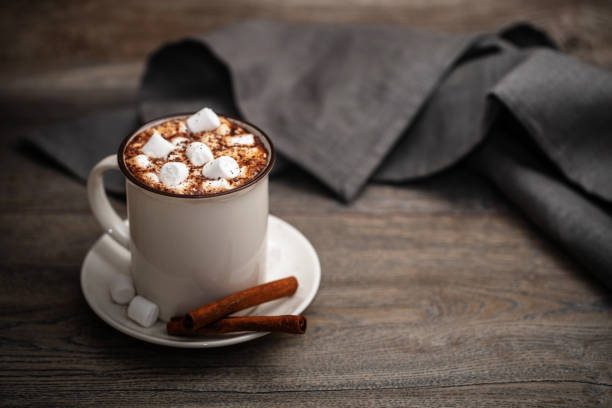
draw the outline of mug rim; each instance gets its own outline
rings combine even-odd
[[[271,170],[275,162],[276,154],[274,146],[268,135],[258,127],[247,121],[234,118],[221,114],[218,115],[244,128],[249,127],[257,131],[259,136],[264,138],[267,142],[267,149],[270,157],[265,168],[251,180],[240,186],[232,189],[210,194],[181,194],[162,191],[154,188],[137,179],[129,170],[125,164],[124,157],[124,151],[129,141],[135,136],[143,130],[162,122],[177,119],[182,119],[195,113],[177,113],[156,118],[148,121],[143,124],[137,129],[124,138],[118,149],[117,157],[120,170],[127,179],[134,184],[150,192],[164,196],[177,198],[194,199],[206,199],[229,195],[238,192],[242,191],[256,184],[261,180],[266,177]]]

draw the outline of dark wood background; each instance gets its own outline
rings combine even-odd
[[[612,406],[612,296],[536,229],[484,180],[462,166],[427,180],[398,186],[370,185],[353,205],[344,206],[305,173],[295,170],[271,182],[271,212],[295,225],[310,239],[320,255],[323,274],[319,293],[307,311],[309,330],[305,336],[273,335],[224,349],[182,350],[149,345],[122,334],[103,323],[88,307],[79,289],[79,274],[84,255],[102,232],[89,211],[84,186],[18,142],[21,131],[118,103],[137,101],[138,80],[145,56],[162,43],[248,17],[265,17],[292,21],[365,22],[402,24],[452,32],[490,30],[517,20],[528,20],[545,28],[567,53],[608,69],[612,68],[612,4],[608,1],[513,1],[443,0],[402,2],[397,0],[305,1],[126,1],[90,1],[6,2],[0,6],[0,245],[0,404],[10,406],[246,406]],[[123,202],[115,200],[118,209],[125,211]]]

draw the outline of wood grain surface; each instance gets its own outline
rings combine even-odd
[[[612,19],[610,2],[541,1],[487,2],[471,0],[416,2],[352,0],[347,4],[325,0],[312,2],[295,1],[188,2],[104,2],[8,3],[0,14],[0,72],[0,116],[3,122],[0,149],[0,406],[429,406],[612,406],[612,296],[547,239],[483,180],[463,165],[424,181],[396,186],[370,184],[356,202],[348,206],[336,201],[324,187],[300,170],[293,170],[271,181],[271,212],[293,224],[307,236],[319,254],[323,270],[320,291],[307,311],[309,330],[304,336],[276,334],[223,349],[181,350],[147,344],[120,333],[104,323],[88,307],[80,291],[79,277],[82,260],[101,232],[89,209],[84,186],[45,158],[20,143],[21,132],[113,104],[135,102],[143,56],[161,42],[251,16],[314,21],[366,21],[416,25],[447,31],[487,30],[520,18],[543,24],[568,52],[605,67],[612,68]],[[113,202],[125,214],[121,198]]]

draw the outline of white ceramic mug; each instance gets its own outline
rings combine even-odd
[[[92,169],[87,182],[89,201],[94,215],[107,233],[131,252],[131,272],[137,293],[159,305],[161,319],[166,321],[174,316],[181,315],[209,302],[257,284],[265,277],[268,212],[268,174],[274,164],[275,156],[274,148],[268,137],[256,127],[246,122],[227,118],[260,138],[268,153],[267,167],[251,181],[236,189],[210,195],[178,195],[157,190],[136,179],[125,166],[123,152],[131,138],[147,128],[172,119],[185,119],[190,115],[179,115],[154,120],[142,126],[123,141],[117,154],[105,158]],[[129,227],[113,210],[105,193],[102,176],[105,171],[118,169],[126,176],[126,191]]]

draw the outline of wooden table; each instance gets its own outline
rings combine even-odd
[[[14,406],[314,406],[612,406],[612,296],[544,236],[485,181],[463,166],[425,181],[398,186],[370,185],[354,203],[346,207],[307,174],[294,170],[271,182],[271,212],[296,226],[311,240],[322,261],[322,279],[319,293],[306,312],[310,328],[305,336],[274,334],[229,348],[192,350],[166,348],[138,341],[109,327],[89,309],[80,291],[79,276],[84,255],[102,232],[90,213],[83,185],[19,142],[21,131],[119,103],[135,102],[143,57],[154,45],[195,30],[200,15],[203,30],[240,17],[255,15],[294,20],[395,22],[455,31],[487,29],[518,18],[528,18],[546,27],[567,51],[608,68],[612,67],[611,8],[602,2],[478,2],[474,0],[403,3],[354,2],[347,8],[329,0],[310,5],[252,1],[196,3],[182,2],[161,16],[166,2],[147,2],[141,26],[134,24],[140,15],[128,8],[108,7],[106,13],[93,3],[40,5],[28,11],[11,4],[2,14],[3,67],[0,94],[0,117],[4,120],[0,142],[0,326],[0,404]],[[9,42],[10,27],[30,28]],[[121,212],[126,210],[121,200],[114,201]]]

